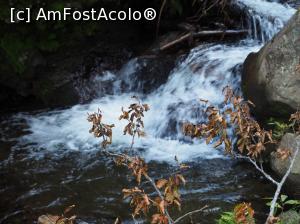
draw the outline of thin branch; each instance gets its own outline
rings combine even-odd
[[[208,11],[219,3],[219,1],[214,1],[211,5],[206,8],[204,7],[202,10],[201,14],[197,16],[195,16],[196,18],[192,21],[195,22],[199,22],[203,16],[207,15],[207,13]],[[200,13],[201,9],[199,12],[199,9],[197,13]]]
[[[236,159],[237,158],[244,159],[249,161],[254,165],[257,170],[261,172],[264,176],[274,184],[277,186],[280,183],[278,182],[271,177],[268,173],[266,173],[262,167],[260,168],[257,164],[255,160],[251,159],[252,158],[248,156],[244,156],[235,154]]]
[[[100,126],[102,125],[101,120],[101,115],[99,111],[98,114],[94,114],[92,118],[90,116],[89,121],[93,122],[93,127],[92,132],[94,132],[95,136],[102,136],[103,138],[103,143],[105,142],[106,143],[111,144],[111,136],[112,132],[110,128],[111,126],[104,125],[104,128],[101,127],[97,129],[99,129],[101,133],[99,133],[95,131],[99,131],[94,129],[95,123],[98,122]],[[135,158],[131,157],[126,154],[122,153],[118,153],[107,151],[105,147],[107,145],[106,144],[102,144],[103,149],[103,153],[113,158],[113,159],[122,157],[122,160],[117,162],[119,165],[123,165],[133,169],[134,173],[135,172],[134,168],[130,167],[131,166],[126,163],[129,162],[134,162]],[[168,220],[168,224],[173,224],[178,222],[188,215],[191,215],[197,212],[204,210],[207,206],[204,206],[203,208],[190,212],[180,217],[174,222],[174,221],[169,214],[167,208],[164,208],[163,215],[165,215],[166,216]],[[155,181],[145,172],[141,172],[144,177],[152,186],[157,193],[163,203],[165,201],[165,197],[158,187],[157,188]],[[139,130],[136,127],[132,135],[132,140],[131,144],[130,149],[133,149],[134,141],[135,137]],[[133,214],[132,218],[135,224],[138,224],[137,219],[136,221]],[[141,175],[140,173],[137,177],[139,178],[138,182],[140,183],[140,179]],[[137,123],[142,123],[142,121],[137,121]],[[110,140],[108,143],[107,138],[107,136]],[[120,119],[124,118],[124,114],[122,118],[122,115]],[[126,119],[130,122],[133,122],[128,119]],[[126,117],[128,117],[128,111]],[[110,135],[106,134],[109,132]],[[144,106],[146,111],[147,111],[145,106]],[[105,129],[103,132],[102,128],[103,129]],[[124,112],[122,108],[123,114]],[[140,126],[135,126],[138,127]]]
[[[166,4],[167,0],[163,0],[162,5],[161,5],[159,14],[157,23],[156,32],[156,37],[158,37],[159,33],[160,23],[163,10]]]
[[[105,154],[112,157],[122,157],[128,160],[129,158],[130,157],[125,154],[119,153],[113,153],[105,149],[103,149],[104,154]]]
[[[146,174],[144,174],[144,176],[151,184],[155,190],[162,201],[166,200],[164,198],[164,197],[161,192],[157,187],[155,183],[151,177]],[[170,215],[169,214],[167,209],[165,209],[165,215],[168,217],[169,223],[174,223],[174,222]]]
[[[161,200],[164,200],[164,197],[161,192],[157,187],[154,181],[151,177],[146,174],[144,174],[144,176],[153,187],[154,189],[157,193]],[[122,157],[129,161],[131,160],[131,156],[130,158],[128,155],[120,153],[113,153],[106,150],[104,150],[104,153],[112,157]],[[170,215],[169,214],[167,209],[165,209],[165,214],[168,218],[170,224],[174,222]],[[126,165],[125,163],[124,165]]]
[[[130,150],[132,150],[135,142],[134,143],[135,139],[135,136],[137,131],[135,130],[133,135],[132,138],[131,147],[130,145]]]
[[[134,224],[139,224],[135,218],[133,214],[132,217],[132,218],[134,222]]]
[[[187,213],[182,216],[181,216],[174,221],[173,224],[175,224],[179,222],[186,217],[194,214],[197,213],[201,212],[205,209],[209,207],[210,206],[206,205],[200,209],[192,211]]]
[[[248,30],[205,30],[207,31],[191,32],[187,33],[172,41],[165,44],[158,49],[161,51],[163,51],[168,49],[178,44],[188,40],[191,38],[211,37],[218,37],[231,36],[244,35],[248,33]]]
[[[274,215],[274,213],[277,201],[280,194],[282,188],[287,179],[291,172],[295,162],[297,156],[299,152],[299,147],[300,149],[299,143],[297,143],[297,148],[292,159],[289,167],[285,174],[281,180],[279,184],[278,182],[277,188],[272,201],[271,203],[270,210],[266,223],[268,223],[268,219],[269,221]]]

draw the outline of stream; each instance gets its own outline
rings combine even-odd
[[[151,107],[144,118],[146,137],[135,140],[134,150],[149,162],[150,177],[159,178],[164,177],[175,169],[175,156],[191,168],[184,173],[188,184],[182,190],[182,211],[171,211],[172,217],[177,217],[186,212],[200,208],[207,204],[209,208],[206,212],[193,216],[195,223],[214,223],[221,213],[232,209],[234,204],[245,201],[251,203],[255,210],[258,223],[263,223],[268,209],[263,198],[272,196],[273,186],[256,172],[250,164],[233,160],[223,154],[221,150],[215,149],[201,140],[192,140],[182,135],[181,126],[184,121],[200,123],[203,119],[203,107],[198,98],[207,99],[212,103],[222,107],[222,89],[227,85],[232,86],[235,90],[240,91],[241,72],[242,64],[249,53],[257,51],[280,30],[296,10],[280,3],[261,0],[238,0],[234,2],[245,11],[248,17],[249,36],[245,39],[234,43],[201,45],[191,50],[186,57],[179,58],[166,83],[162,83],[158,88],[152,88],[148,94],[143,92],[143,86],[136,75],[143,65],[135,58],[126,63],[121,70],[116,73],[108,71],[95,78],[94,88],[101,88],[101,82],[109,83],[110,91],[104,96],[95,98],[92,102],[61,110],[41,111],[3,115],[0,119],[0,175],[0,223],[34,223],[39,215],[47,213],[59,214],[68,206],[74,204],[79,223],[113,223],[116,217],[121,217],[124,223],[132,223],[128,201],[122,199],[122,189],[135,185],[133,180],[128,175],[126,168],[116,167],[113,162],[102,154],[99,144],[99,139],[95,139],[89,132],[90,124],[86,121],[87,113],[95,112],[100,108],[103,113],[104,123],[115,124],[113,131],[113,143],[108,150],[125,151],[131,143],[131,137],[122,134],[126,122],[118,120],[122,107],[126,107],[133,102],[130,96],[137,96]],[[145,187],[151,192],[151,188]]]

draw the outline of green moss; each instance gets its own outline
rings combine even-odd
[[[79,40],[87,36],[95,35],[100,26],[99,23],[91,22],[80,23],[72,21],[53,21],[49,22],[39,21],[32,21],[28,24],[22,23],[9,23],[10,19],[10,6],[19,9],[25,8],[31,6],[32,14],[35,14],[37,9],[41,7],[51,10],[63,10],[67,3],[79,9],[90,7],[98,1],[94,0],[77,0],[73,1],[63,0],[46,1],[28,0],[15,0],[12,5],[2,2],[0,4],[0,23],[2,31],[0,34],[0,48],[14,69],[16,73],[21,74],[25,71],[28,65],[28,56],[34,52],[49,53],[57,51],[63,46],[67,47],[74,43],[74,40]]]
[[[25,66],[28,53],[31,49],[32,50],[34,46],[33,41],[29,38],[22,39],[17,35],[16,34],[6,33],[0,40],[0,48],[2,48],[6,54],[9,60],[17,72],[20,73],[24,72],[26,65]]]
[[[0,23],[1,27],[0,40],[1,48],[16,72],[20,74],[24,72],[28,64],[23,56],[29,55],[33,52],[38,52],[45,55],[59,50],[62,46],[66,47],[70,47],[74,46],[74,42],[82,41],[86,38],[105,31],[101,30],[101,22],[97,21],[74,21],[70,20],[66,21],[37,21],[33,20],[29,23],[10,23],[10,8],[22,9],[30,7],[32,15],[37,14],[40,7],[46,10],[56,10],[61,11],[66,6],[80,10],[84,10],[94,8],[101,8],[126,10],[129,6],[138,9],[149,7],[157,8],[161,7],[161,0],[146,1],[126,0],[123,1],[119,0],[114,1],[110,0],[26,0],[14,0],[9,4],[5,1],[0,1]],[[194,15],[196,8],[204,4],[199,0],[191,1],[172,0],[167,2],[164,12],[164,17],[177,19],[179,14],[182,16],[186,13]],[[7,38],[6,34],[11,34],[16,35],[12,38]]]
[[[293,210],[288,210],[290,211],[285,212],[282,214],[280,216],[281,221],[279,222],[282,224],[299,224],[300,222],[300,214]]]

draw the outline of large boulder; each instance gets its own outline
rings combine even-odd
[[[298,196],[296,197],[300,197],[300,153],[297,154],[294,165],[290,174],[288,178],[287,183],[288,190],[290,190]],[[289,167],[291,159],[286,159],[284,160],[280,158],[276,155],[276,151],[271,154],[271,161],[270,159],[272,169],[278,176],[282,177],[286,172]],[[283,136],[283,137],[279,145],[279,148],[284,149],[290,149],[293,155],[298,147],[300,146],[300,136],[295,134],[288,133]]]
[[[291,112],[295,111],[300,104],[300,69],[296,69],[300,62],[300,10],[298,10],[294,16],[290,20],[283,30],[282,30],[257,53],[253,53],[249,54],[245,61],[242,78],[242,86],[245,96],[252,101],[256,105],[255,112],[259,115],[288,116]]]

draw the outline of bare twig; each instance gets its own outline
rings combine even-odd
[[[297,156],[299,152],[299,143],[297,143],[297,147],[295,152],[291,160],[290,166],[289,167],[285,174],[281,180],[277,185],[277,188],[271,203],[270,210],[266,223],[268,223],[268,219],[269,221],[274,215],[274,213],[277,201],[280,194],[282,188],[288,177],[291,172],[295,162]]]
[[[144,174],[144,176],[152,186],[157,193],[161,200],[164,200],[164,197],[161,192],[157,187],[154,180],[149,176],[146,174]],[[127,161],[131,161],[132,160],[131,157],[125,154],[121,153],[113,153],[106,150],[104,150],[104,153],[114,158],[115,157],[121,157],[127,160]],[[165,209],[165,215],[168,217],[169,223],[170,224],[174,222],[170,215],[169,214],[167,209]],[[125,164],[124,164],[125,166],[127,165]]]
[[[195,210],[187,213],[181,216],[174,221],[173,224],[175,224],[179,222],[186,217],[194,214],[197,213],[201,212],[207,208],[208,208],[208,205],[206,205],[200,209]]]
[[[269,174],[265,172],[263,168],[258,166],[255,160],[254,161],[251,157],[247,156],[244,156],[236,154],[235,155],[236,158],[244,159],[249,161],[254,165],[257,170],[261,172],[264,176],[266,178],[272,182],[273,184],[277,185],[280,183],[278,182],[272,178]]]
[[[274,218],[274,214],[277,201],[283,186],[291,172],[295,162],[297,156],[300,150],[299,144],[297,144],[297,148],[291,160],[290,166],[289,167],[285,174],[279,182],[273,179],[270,175],[265,172],[262,166],[260,168],[258,165],[255,160],[254,160],[250,157],[249,156],[235,155],[236,158],[244,159],[249,161],[254,165],[257,170],[261,172],[264,176],[266,178],[276,185],[276,190],[271,203],[270,210],[266,223],[266,224],[270,222],[268,222],[273,216]]]
[[[231,103],[233,107],[225,111],[220,113],[220,110],[213,106],[207,107],[208,115],[208,122],[205,124],[196,125],[190,124],[185,125],[184,132],[193,137],[202,137],[206,138],[206,142],[210,143],[213,138],[220,137],[214,147],[217,147],[224,143],[226,152],[231,154],[236,158],[244,159],[249,161],[267,179],[276,185],[276,190],[271,203],[270,210],[266,223],[267,224],[273,223],[274,219],[274,213],[277,201],[283,186],[291,172],[297,156],[299,152],[299,143],[297,142],[296,148],[293,156],[290,160],[290,164],[279,183],[265,171],[261,161],[257,162],[255,158],[262,155],[261,153],[266,149],[265,144],[275,143],[272,139],[272,131],[266,131],[251,117],[249,105],[253,105],[253,103],[249,101],[245,101],[242,97],[236,96],[231,88],[227,86],[223,90],[225,97],[224,103]],[[232,147],[233,143],[228,137],[226,130],[228,126],[226,117],[230,113],[230,125],[236,126],[235,130],[239,139],[237,143],[238,152],[234,152]],[[295,114],[292,114],[290,120],[295,122],[300,121],[300,113],[296,112]],[[245,148],[248,152],[244,155]],[[190,135],[190,133],[195,133],[197,134]],[[212,129],[215,132],[211,132]]]
[[[222,4],[222,10],[223,10],[226,3],[226,1],[219,1],[217,0],[212,3],[212,4],[207,7],[206,8],[207,2],[206,0],[204,6],[201,10],[201,8],[197,11],[196,15],[192,18],[190,19],[194,22],[199,22],[201,19],[202,18],[207,15],[208,10],[209,11],[218,4]]]
[[[144,174],[144,176],[151,184],[157,193],[161,200],[164,200],[164,198],[161,192],[157,187],[155,183],[151,177],[146,174]],[[165,210],[165,214],[168,218],[169,224],[174,223],[174,222],[170,215],[169,214],[168,210],[166,208]]]
[[[186,34],[185,34],[177,39],[166,44],[160,47],[160,51],[166,50],[167,49],[175,45],[188,39],[191,37],[192,37],[193,34],[191,32]]]
[[[159,51],[163,51],[172,47],[191,38],[210,37],[218,37],[242,35],[244,35],[248,34],[248,30],[207,30],[208,31],[190,32],[179,37],[179,38],[172,41],[160,47]]]
[[[131,143],[130,150],[132,150],[135,142],[134,143],[135,139],[136,131],[134,131],[134,133],[132,137],[132,142]]]
[[[139,224],[137,220],[135,218],[133,214],[132,217],[134,224]]]
[[[156,37],[158,37],[159,33],[160,23],[163,10],[166,4],[167,0],[163,0],[162,5],[161,5],[159,14],[157,22],[156,33]]]
[[[148,181],[146,182],[151,184],[163,204],[154,201],[145,194],[145,192],[136,187],[132,189],[122,189],[125,197],[132,196],[132,201],[136,206],[135,211],[132,216],[134,223],[138,224],[138,220],[135,220],[135,216],[141,210],[141,206],[145,206],[146,210],[150,204],[150,201],[160,209],[160,214],[154,214],[164,219],[164,223],[173,224],[178,222],[187,216],[201,211],[206,208],[206,206],[202,208],[188,213],[174,221],[170,215],[167,206],[169,203],[166,199],[169,190],[165,192],[161,191],[155,181],[147,173],[147,165],[142,158],[135,156],[131,156],[121,152],[119,153],[108,151],[106,149],[106,145],[112,143],[112,129],[113,125],[108,125],[101,123],[102,115],[100,110],[97,112],[88,116],[88,121],[94,123],[90,132],[94,133],[94,136],[103,138],[102,146],[104,154],[114,159],[117,165],[123,165],[129,168],[133,172],[133,176],[135,176],[140,185],[142,176]],[[141,104],[138,98],[134,97],[138,100],[138,104],[131,104],[128,111],[122,110],[123,114],[118,118],[127,120],[129,122],[124,130],[124,134],[130,134],[132,138],[130,149],[133,149],[134,141],[137,133],[138,137],[144,136],[144,131],[139,129],[144,127],[143,121],[141,119],[143,112],[149,110],[149,106],[146,104]],[[173,179],[169,178],[170,190],[174,184],[177,188],[180,183],[173,183]],[[178,174],[174,177],[181,180],[176,181],[185,183],[183,176]],[[179,195],[174,201],[169,204],[175,203],[180,206],[179,199],[180,201]],[[139,199],[141,198],[136,198],[134,194],[140,194],[137,196],[143,197],[142,202],[134,200]],[[175,194],[172,190],[171,194]]]

